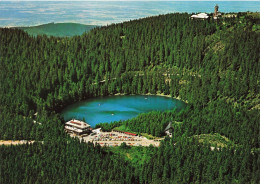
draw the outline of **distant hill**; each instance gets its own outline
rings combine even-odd
[[[41,35],[53,36],[64,37],[68,37],[77,35],[81,35],[85,32],[87,32],[96,27],[98,26],[93,25],[87,25],[75,23],[47,23],[49,24],[37,25],[39,26],[21,27],[17,27],[15,28],[21,29],[25,31],[29,34],[34,36]]]

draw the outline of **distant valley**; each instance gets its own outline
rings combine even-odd
[[[87,25],[76,23],[47,23],[49,24],[44,24],[36,26],[22,27],[14,27],[23,30],[29,34],[34,36],[41,35],[53,36],[60,37],[66,37],[77,36],[81,35],[85,32],[89,32],[92,29],[98,26],[94,25]]]

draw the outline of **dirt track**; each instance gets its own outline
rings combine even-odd
[[[34,143],[34,141],[20,140],[12,141],[14,140],[0,140],[0,146],[3,145],[15,145],[28,144],[26,143],[30,144]]]

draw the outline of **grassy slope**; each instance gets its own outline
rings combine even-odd
[[[124,148],[121,146],[117,146],[119,147],[111,147],[106,149],[108,149],[115,154],[120,155],[128,161],[134,166],[140,166],[150,161],[154,152],[156,148],[152,147],[131,147],[128,146]]]
[[[48,23],[50,24],[45,24],[37,26],[27,27],[16,27],[25,31],[29,34],[34,36],[41,35],[53,36],[64,37],[68,37],[72,36],[81,35],[85,32],[87,32],[96,27],[97,26],[91,25],[87,25],[75,23]]]
[[[207,143],[211,145],[211,146],[218,147],[218,148],[221,147],[223,147],[221,148],[229,146],[234,147],[238,145],[235,144],[230,140],[228,138],[217,133],[213,134],[208,134],[194,135],[193,137],[197,139],[201,143]]]

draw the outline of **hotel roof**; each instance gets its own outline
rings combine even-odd
[[[74,127],[82,129],[90,127],[90,125],[82,121],[77,120],[73,119],[74,120],[71,120],[65,123],[65,125],[69,125]]]

